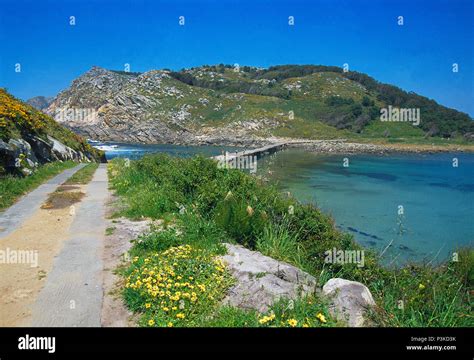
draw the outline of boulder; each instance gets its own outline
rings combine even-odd
[[[48,139],[52,142],[52,148],[51,150],[54,157],[56,157],[56,160],[80,160],[80,156],[77,151],[76,151],[60,142],[60,141],[48,135]]]
[[[9,152],[13,152],[14,150],[12,146],[6,143],[2,140],[0,138],[0,151]]]
[[[0,166],[5,169],[9,173],[14,173],[26,176],[32,173],[31,169],[33,169],[38,166],[38,160],[33,150],[28,142],[20,138],[21,139],[10,139],[7,143],[1,140],[0,141]],[[19,162],[20,158],[22,162]]]
[[[369,289],[361,283],[338,278],[332,278],[323,287],[323,295],[327,296],[330,302],[329,310],[332,316],[338,320],[345,322],[351,327],[361,327],[370,325],[365,316],[368,309],[375,306],[375,302]]]
[[[235,285],[231,287],[223,303],[245,309],[254,309],[260,312],[266,312],[271,304],[280,298],[294,299],[299,296],[312,294],[317,292],[317,282],[314,277],[295,267],[286,263],[275,260],[258,252],[249,250],[239,245],[225,244],[228,254],[221,258],[226,264],[229,271],[236,280]]]
[[[34,152],[41,163],[44,163],[53,161],[53,158],[51,152],[52,147],[52,143],[42,139],[36,136],[32,136],[27,138],[27,140],[30,144]]]
[[[14,170],[16,170],[15,167],[15,152],[16,154],[15,148],[11,145],[6,143],[0,139],[0,165],[8,171],[10,172]]]
[[[28,142],[23,139],[19,138],[21,139],[10,139],[8,144],[14,148],[15,150],[15,158],[18,158],[20,154],[24,154],[26,159],[30,159],[34,164],[38,163],[38,161],[33,151],[31,146]]]

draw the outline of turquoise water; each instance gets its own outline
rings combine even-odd
[[[106,159],[110,160],[117,157],[128,158],[132,160],[140,158],[146,154],[163,152],[173,156],[186,157],[190,157],[195,155],[212,156],[219,155],[224,151],[233,152],[231,151],[241,150],[240,148],[219,146],[184,146],[165,144],[130,144],[114,142],[98,142],[91,145],[98,147],[105,146]]]
[[[300,201],[314,203],[325,212],[333,216],[338,227],[342,230],[352,234],[359,243],[380,253],[393,239],[392,245],[383,255],[383,262],[399,264],[409,261],[438,263],[450,256],[460,246],[473,245],[474,233],[474,154],[397,155],[381,156],[366,155],[336,156],[318,155],[294,149],[290,149],[260,160],[259,165],[259,172],[272,180],[277,181],[282,190],[289,191]],[[345,156],[349,161],[349,166],[344,168],[343,163]],[[458,158],[458,167],[453,167],[453,157]],[[403,207],[403,214],[399,214],[399,205]]]

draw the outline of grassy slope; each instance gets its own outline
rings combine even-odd
[[[176,159],[163,155],[155,155],[132,162],[128,168],[119,160],[115,160],[109,167],[111,183],[126,207],[120,214],[133,218],[146,217],[165,219],[165,230],[155,232],[137,242],[131,251],[136,261],[124,272],[129,284],[137,284],[132,271],[143,271],[148,259],[156,255],[161,259],[167,249],[188,245],[212,255],[222,253],[221,242],[235,242],[293,264],[314,275],[322,286],[329,278],[339,277],[362,282],[369,287],[379,307],[372,315],[374,322],[383,326],[473,326],[470,293],[473,284],[474,254],[473,249],[461,251],[459,262],[451,261],[438,267],[414,265],[392,270],[380,266],[375,255],[366,250],[365,267],[360,268],[353,264],[339,265],[324,263],[324,252],[328,249],[360,249],[351,236],[335,230],[332,220],[312,206],[301,205],[293,199],[282,196],[273,186],[260,184],[258,180],[239,171],[218,169],[211,160],[200,158]],[[179,309],[170,317],[159,300],[150,297],[140,289],[125,289],[125,298],[130,308],[143,314],[141,325],[168,326],[171,318],[175,326],[213,325],[220,326],[293,326],[296,319],[296,326],[333,326],[337,324],[328,316],[326,304],[320,299],[300,299],[294,308],[279,312],[279,303],[272,310],[276,317],[269,319],[271,311],[264,317],[234,309],[217,307],[218,299],[223,296],[225,286],[214,293],[214,301],[201,308],[194,315],[187,313],[185,319],[176,319]],[[294,214],[290,215],[287,208],[294,205]],[[160,264],[156,263],[156,271],[160,271]]]
[[[2,177],[0,181],[0,210],[5,209],[13,204],[21,196],[33,190],[44,182],[58,174],[64,170],[72,167],[78,164],[71,161],[66,162],[59,162],[49,163],[39,167],[32,175],[24,178],[10,176]]]

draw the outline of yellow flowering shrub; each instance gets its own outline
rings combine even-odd
[[[5,137],[8,133],[16,128],[24,129],[33,132],[38,132],[44,129],[48,120],[46,115],[17,100],[3,89],[0,89],[0,136]]]
[[[172,247],[164,251],[134,257],[126,275],[126,282],[124,290],[124,299],[131,310],[142,312],[143,315],[139,323],[143,326],[152,326],[167,327],[192,325],[194,321],[211,311],[222,298],[232,282],[232,278],[228,273],[223,262],[219,259],[205,251],[188,245]]]
[[[0,88],[0,139],[7,141],[13,137],[19,137],[21,133],[34,134],[44,138],[48,135],[52,136],[71,148],[92,154],[98,158],[102,153],[95,149],[82,137],[56,123],[52,118],[31,106],[15,98],[4,89]]]

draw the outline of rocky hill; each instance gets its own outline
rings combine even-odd
[[[30,105],[39,110],[43,110],[47,108],[50,104],[53,99],[53,97],[52,97],[37,96],[27,100],[26,102]]]
[[[93,139],[150,143],[198,144],[203,143],[246,145],[274,137],[284,137],[318,139],[370,137],[416,137],[433,136],[470,138],[474,132],[474,123],[468,115],[442,106],[433,101],[413,93],[408,93],[393,86],[379,83],[366,75],[355,72],[343,72],[341,68],[322,66],[277,66],[266,69],[218,65],[186,69],[179,72],[164,70],[154,70],[143,73],[120,72],[94,67],[74,81],[70,87],[59,94],[51,103],[45,111],[58,121],[76,132]],[[389,123],[380,121],[380,108],[392,107],[419,108],[422,117],[419,126],[408,123]]]
[[[60,125],[50,117],[15,98],[3,89],[0,89],[0,175],[7,173],[13,173],[25,175],[31,174],[38,165],[43,163],[60,160],[89,161],[97,161],[105,159],[103,153],[90,146],[85,139]]]

